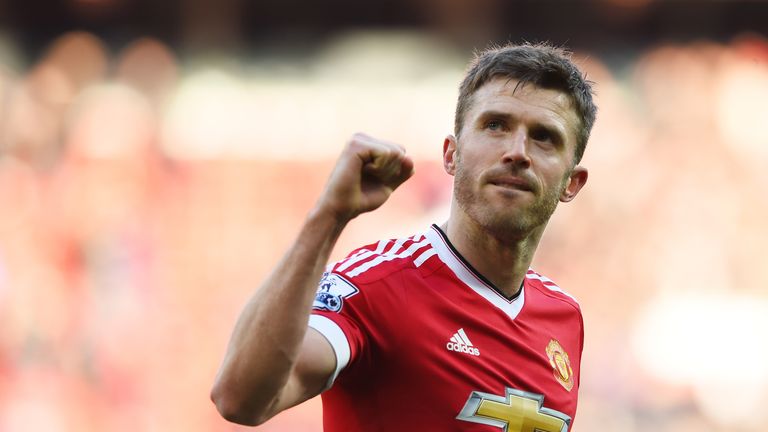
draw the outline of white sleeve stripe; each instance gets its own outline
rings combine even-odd
[[[437,251],[433,248],[429,248],[429,249],[420,254],[414,261],[414,266],[419,267],[428,259],[433,256],[437,254]]]
[[[328,341],[332,347],[336,356],[336,368],[332,375],[329,379],[324,390],[329,389],[340,372],[346,367],[349,362],[351,353],[348,341],[344,333],[338,325],[330,319],[324,316],[314,314],[310,316],[308,325],[323,335]]]
[[[382,240],[377,243],[377,247],[372,251],[368,249],[363,249],[359,251],[353,255],[343,260],[338,263],[339,265],[336,270],[338,272],[344,271],[349,267],[356,263],[366,259],[371,256],[381,254],[387,245],[391,241],[387,240]]]
[[[384,254],[389,254],[396,253],[402,246],[405,243],[406,239],[398,239],[397,241],[393,243],[392,247],[387,250]]]
[[[389,242],[389,240],[382,240],[377,243],[376,249],[372,251],[368,249],[362,249],[357,252],[356,253],[337,263],[339,266],[336,271],[342,271],[354,264],[358,262],[367,258],[372,255],[381,253]]]
[[[337,267],[336,271],[342,271],[354,264],[374,254],[374,252],[368,250],[364,250],[359,252],[352,256],[347,259]]]
[[[547,288],[552,291],[559,292],[567,296],[573,300],[578,304],[578,300],[572,295],[565,291],[557,285],[550,279],[544,276],[534,273],[526,273],[526,278],[537,280],[541,281],[543,286]]]
[[[381,255],[374,259],[366,262],[351,270],[346,273],[348,276],[353,277],[357,276],[370,269],[384,262],[392,261],[393,260],[407,257],[412,255],[419,249],[429,244],[427,240],[421,242],[412,244],[404,251],[394,254],[389,254]]]

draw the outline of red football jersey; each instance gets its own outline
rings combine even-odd
[[[508,299],[461,257],[438,227],[434,225],[425,233],[404,239],[382,241],[356,250],[345,259],[329,266],[320,283],[309,325],[322,333],[331,342],[337,358],[337,369],[323,395],[324,430],[332,432],[369,431],[453,431],[562,432],[570,430],[576,410],[579,384],[579,367],[583,344],[583,321],[578,303],[550,280],[529,270],[516,298]]]

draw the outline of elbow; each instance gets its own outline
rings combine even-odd
[[[219,383],[216,383],[210,392],[210,397],[220,415],[227,421],[241,425],[248,426],[257,426],[262,424],[270,418],[263,415],[263,412],[249,403],[243,398],[239,396]]]

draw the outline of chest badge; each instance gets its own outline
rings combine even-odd
[[[546,352],[553,370],[553,374],[555,378],[568,392],[572,390],[574,383],[573,374],[568,355],[557,340],[553,339],[552,338],[546,348]]]

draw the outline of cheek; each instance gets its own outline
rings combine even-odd
[[[552,180],[552,186],[553,192],[555,192],[559,195],[567,188],[570,182],[570,172],[566,172],[565,174],[561,174],[561,170],[551,176]]]
[[[468,183],[478,176],[477,169],[477,165],[470,158],[464,157],[460,157],[456,159],[455,172],[455,176],[461,178],[462,183]]]
[[[466,172],[477,171],[481,168],[484,162],[479,154],[475,153],[460,152],[456,151],[455,160],[457,168],[462,170]]]
[[[456,157],[455,162],[454,181],[457,186],[463,189],[472,188],[471,184],[474,178],[477,178],[477,174],[472,169],[473,165],[464,157]]]

